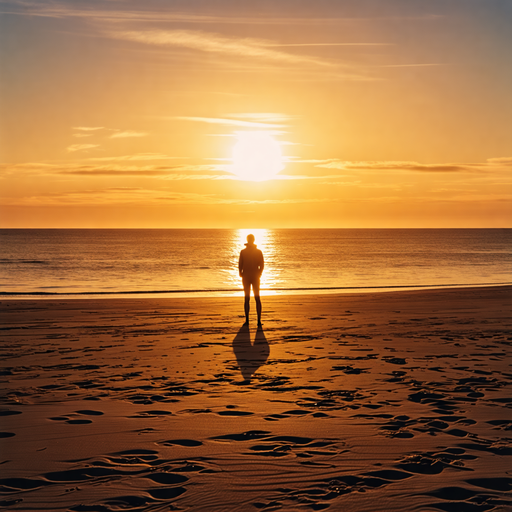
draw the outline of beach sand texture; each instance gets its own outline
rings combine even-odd
[[[243,329],[243,298],[181,298],[74,300],[5,300],[1,302],[1,376],[0,503],[6,510],[97,511],[185,511],[286,510],[401,511],[424,510],[455,512],[512,510],[511,315],[512,286],[362,294],[263,297],[264,329],[257,332],[253,299],[251,328]]]

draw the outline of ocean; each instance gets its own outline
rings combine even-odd
[[[0,233],[0,296],[8,297],[43,296],[112,296],[241,295],[241,281],[238,275],[238,256],[248,233],[253,233],[265,257],[265,270],[261,280],[262,294],[319,293],[429,287],[462,286],[510,283],[512,266],[512,229],[245,229],[241,230],[219,229],[2,229]]]

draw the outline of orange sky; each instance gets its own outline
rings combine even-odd
[[[512,65],[512,3],[499,0],[422,1],[418,0],[218,1],[0,1],[0,227],[412,227],[511,227],[512,214]],[[245,181],[232,174],[232,152],[238,133],[259,130],[274,136],[284,156],[284,168],[274,179],[259,182]]]

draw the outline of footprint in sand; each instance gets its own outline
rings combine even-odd
[[[204,444],[200,441],[187,439],[177,439],[173,440],[169,440],[160,442],[158,444],[166,446],[173,446],[192,447],[196,447],[201,446]]]
[[[489,506],[479,507],[477,504],[483,503],[488,504],[494,509],[494,505],[502,505],[507,506],[511,503],[506,495],[504,500],[499,499],[499,494],[492,496],[488,492],[509,492],[512,488],[512,479],[508,478],[483,478],[479,479],[470,479],[465,481],[479,489],[471,489],[464,487],[453,486],[451,487],[444,487],[425,493],[428,495],[445,501],[442,502],[428,504],[434,508],[448,511],[479,510],[487,510]],[[480,491],[485,488],[485,492]]]
[[[395,357],[385,356],[387,357],[383,357],[383,360],[389,363],[397,365],[405,365],[407,362],[405,358],[401,358]]]
[[[512,490],[512,478],[506,477],[500,478],[483,478],[469,479],[465,481],[471,484],[481,488],[498,491],[505,491],[507,492]]]
[[[366,473],[366,475],[392,481],[398,481],[409,478],[413,476],[412,474],[407,472],[395,470],[380,470]]]
[[[183,475],[174,473],[154,473],[144,477],[160,484],[170,485],[183,483],[189,480],[189,478]]]
[[[170,411],[164,410],[149,410],[145,411],[141,411],[134,415],[130,416],[127,418],[141,419],[156,418],[164,416],[169,416],[174,414]]]
[[[277,421],[281,419],[287,418],[290,417],[285,415],[279,414],[272,414],[265,417],[264,416],[264,420],[269,421]]]
[[[271,435],[271,431],[252,430],[254,431],[249,431],[238,434],[230,434],[214,437],[210,439],[217,441],[225,441],[229,442],[234,441],[241,441],[241,442],[250,440],[259,439],[263,439],[267,438]]]
[[[91,416],[100,416],[105,414],[101,411],[91,410],[79,410],[74,412],[76,412],[76,414]]]
[[[50,420],[55,421],[60,421],[65,422],[69,424],[88,424],[92,423],[92,420],[84,418],[76,418],[77,415],[84,416],[100,416],[104,414],[102,411],[88,410],[80,410],[68,415],[47,418]]]
[[[225,411],[221,411],[217,412],[218,415],[225,416],[245,416],[252,415],[255,413],[246,411],[228,410],[223,410]]]
[[[160,500],[169,500],[177,497],[186,492],[186,488],[182,487],[175,487],[171,488],[153,488],[146,491],[154,498]]]
[[[448,448],[439,452],[427,452],[407,456],[394,466],[411,473],[427,475],[438,474],[447,468],[459,470],[467,470],[463,461],[473,460],[478,458],[466,453],[464,449],[458,448]]]
[[[505,430],[507,431],[512,430],[512,421],[506,420],[491,420],[486,422],[487,423],[494,426],[494,429]]]
[[[264,420],[269,421],[277,421],[281,419],[285,419],[291,417],[304,416],[312,413],[306,410],[300,409],[293,409],[295,410],[291,410],[278,414],[278,413],[267,415],[269,416],[264,417]],[[312,417],[328,417],[328,415],[321,413],[315,413]]]
[[[0,488],[3,494],[19,493],[21,491],[37,489],[38,488],[49,485],[47,481],[40,479],[14,478],[6,478],[4,479],[0,479]]]

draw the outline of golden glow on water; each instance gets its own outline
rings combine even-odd
[[[253,234],[255,238],[255,242],[257,246],[263,253],[265,264],[264,270],[260,282],[262,295],[273,295],[277,293],[273,288],[280,285],[279,275],[274,264],[276,260],[277,253],[277,249],[274,231],[265,229],[240,229],[235,231],[232,239],[233,253],[236,254],[236,264],[233,269],[232,273],[229,277],[230,281],[227,286],[241,289],[242,283],[238,273],[238,257],[241,250],[244,249],[247,242],[247,235]],[[235,294],[238,295],[243,295],[243,290]]]

